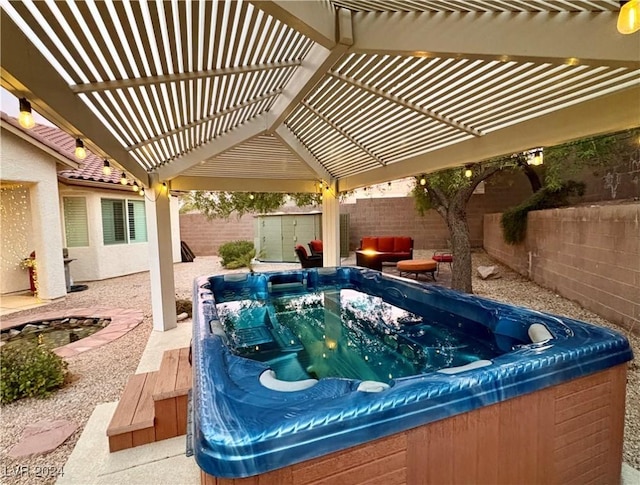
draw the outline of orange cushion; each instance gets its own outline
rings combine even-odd
[[[393,237],[379,237],[378,240],[378,250],[382,252],[394,252],[394,242],[395,238]]]
[[[372,250],[377,251],[378,249],[378,238],[374,237],[364,237],[362,240],[362,244],[361,249],[364,250]]]
[[[313,251],[318,252],[323,252],[323,245],[322,241],[318,240],[314,240],[309,242],[309,244],[313,250]]]
[[[410,237],[396,237],[394,244],[394,252],[410,252],[412,248],[412,241]]]
[[[401,271],[413,272],[416,271],[432,271],[436,270],[437,266],[436,261],[430,259],[428,260],[405,260],[397,262],[397,269]]]
[[[301,253],[301,255],[305,258],[309,257],[308,256],[308,254],[304,246],[300,245],[296,245],[295,248],[296,251]]]

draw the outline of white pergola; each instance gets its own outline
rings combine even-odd
[[[31,102],[34,109],[159,194],[164,181],[173,190],[199,190],[316,192],[320,180],[332,187],[323,197],[325,264],[339,265],[339,192],[592,135],[640,125],[640,33],[625,36],[616,32],[619,0],[387,0],[255,1],[1,1],[1,86]],[[162,330],[176,326],[167,197],[157,197],[149,206],[154,329]]]

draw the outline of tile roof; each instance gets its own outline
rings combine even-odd
[[[122,171],[112,165],[112,171],[109,176],[105,176],[102,172],[103,164],[103,160],[87,150],[87,156],[83,161],[79,161],[75,156],[75,139],[59,128],[40,124],[36,124],[32,129],[27,130],[20,126],[17,119],[8,115],[4,112],[0,112],[2,120],[14,126],[22,131],[34,140],[48,147],[73,162],[81,164],[78,169],[66,169],[58,172],[58,176],[66,179],[83,180],[108,184],[114,184],[121,185],[120,180],[122,175]],[[133,180],[129,177],[128,186],[132,186]]]

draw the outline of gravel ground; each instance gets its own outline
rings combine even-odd
[[[128,377],[136,369],[152,328],[151,307],[149,288],[149,273],[141,273],[123,277],[89,283],[87,291],[68,294],[65,300],[22,313],[35,315],[44,311],[106,304],[113,301],[114,307],[143,309],[144,319],[140,325],[123,337],[95,350],[68,359],[71,383],[46,399],[24,399],[1,407],[0,466],[0,483],[14,484],[53,483],[55,479],[34,479],[33,473],[17,477],[12,471],[16,465],[29,466],[32,473],[37,467],[62,467],[73,449],[87,421],[97,404],[118,400]],[[621,330],[613,324],[550,291],[540,287],[492,260],[483,251],[473,254],[473,268],[482,265],[497,265],[502,275],[500,279],[484,281],[474,275],[474,292],[481,296],[556,314],[562,315]],[[32,458],[15,460],[8,458],[7,453],[18,440],[26,425],[42,419],[67,419],[78,424],[79,428],[65,443],[49,454]],[[636,469],[640,469],[640,367],[636,358],[631,364],[628,376],[624,460]],[[191,286],[194,277],[205,274],[243,271],[247,270],[228,271],[221,268],[218,257],[197,257],[193,263],[179,263],[175,265],[176,298],[191,298]],[[263,271],[300,267],[296,264],[256,264],[255,271]],[[627,334],[636,355],[640,353],[640,338]],[[443,283],[449,281],[448,266],[443,264],[439,282]],[[415,258],[429,257],[433,251],[416,251]],[[344,264],[354,263],[352,256]]]

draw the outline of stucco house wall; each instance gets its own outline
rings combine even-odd
[[[85,247],[68,247],[69,258],[74,259],[70,264],[70,275],[74,282],[82,282],[105,279],[149,270],[149,259],[148,242],[104,245],[103,236],[101,200],[105,198],[110,199],[135,200],[144,201],[143,197],[128,191],[102,190],[94,188],[61,185],[61,205],[63,197],[82,197],[86,198],[89,245]],[[173,262],[181,262],[180,250],[179,213],[177,199],[172,197],[171,209]]]
[[[3,186],[22,185],[28,192],[31,221],[30,233],[26,240],[23,257],[27,257],[32,250],[36,251],[38,267],[39,296],[44,299],[55,299],[66,295],[66,287],[62,255],[63,239],[60,214],[58,186],[56,166],[57,160],[17,135],[5,129],[2,133],[2,140],[0,152],[0,179]],[[21,244],[18,237],[14,237],[12,241],[5,244],[3,235],[2,261],[2,280],[8,279],[7,285],[2,287],[2,292],[17,291],[30,288],[27,271],[20,268],[20,259],[16,259],[17,245]],[[11,217],[10,208],[7,208],[7,213],[4,217]]]
[[[85,170],[79,178],[73,179],[73,170],[79,165],[70,159],[68,167],[60,163],[67,157],[64,144],[57,145],[59,133],[73,144],[73,139],[56,129],[47,127],[37,135],[39,139],[32,138],[29,132],[23,132],[3,112],[2,117],[2,139],[0,157],[0,167],[2,247],[0,275],[0,295],[29,290],[29,272],[19,265],[35,249],[39,287],[39,296],[45,300],[66,296],[66,283],[63,259],[63,247],[67,247],[69,258],[75,260],[68,264],[73,283],[105,279],[149,270],[149,242],[131,242],[124,244],[104,244],[102,221],[102,198],[144,201],[145,197],[117,183],[88,179]],[[65,234],[64,197],[81,197],[85,199],[87,212],[88,246],[68,247]],[[172,196],[170,205],[173,262],[181,262],[179,214],[178,199]],[[66,177],[59,177],[61,169],[66,169]],[[43,133],[50,138],[43,138]]]

